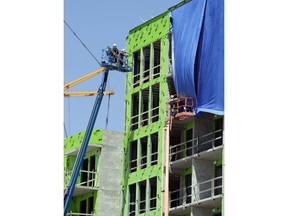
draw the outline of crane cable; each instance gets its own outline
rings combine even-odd
[[[100,67],[102,67],[100,63],[92,53],[81,40],[77,35],[67,23],[64,19],[64,22],[71,31],[81,43],[91,55],[97,62],[98,63]]]
[[[107,112],[106,121],[105,130],[107,130],[108,122],[109,115],[110,105],[110,96],[112,95],[109,95],[108,100],[108,105]]]

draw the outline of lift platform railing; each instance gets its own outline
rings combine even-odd
[[[191,115],[195,115],[195,103],[194,98],[190,97],[185,97],[177,95],[173,95],[175,96],[173,98],[172,96],[169,102],[170,106],[170,113],[171,117],[176,118],[181,116],[182,115],[186,114]]]
[[[187,157],[192,156],[206,150],[213,149],[219,146],[223,145],[222,129],[221,129],[214,131],[187,141],[182,142],[178,144],[170,146],[170,161],[176,161]]]

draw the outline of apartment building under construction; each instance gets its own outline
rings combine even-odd
[[[126,41],[126,49],[129,54],[128,59],[133,65],[132,73],[127,73],[126,78],[125,111],[125,129],[124,133],[100,130],[93,130],[69,208],[68,215],[95,215],[104,216],[111,215],[120,216],[149,215],[210,216],[223,215],[223,199],[224,195],[223,178],[224,121],[223,64],[223,1],[213,0],[199,1],[195,0],[182,2],[154,18],[129,31]],[[65,180],[69,180],[70,174],[83,137],[83,132],[65,139],[64,150],[65,154],[64,158]]]

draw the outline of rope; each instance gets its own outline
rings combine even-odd
[[[107,130],[108,122],[109,115],[110,105],[110,96],[112,95],[109,95],[108,100],[108,105],[107,112],[106,121],[105,130]]]
[[[101,67],[102,67],[100,63],[92,53],[81,40],[77,35],[67,23],[64,19],[64,22],[71,31],[81,43],[91,55],[97,62],[100,66]]]

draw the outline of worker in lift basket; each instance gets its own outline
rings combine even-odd
[[[116,44],[113,44],[113,45],[112,49],[114,53],[113,52],[113,56],[112,63],[117,63],[118,55],[119,55],[119,51]]]
[[[124,66],[125,68],[126,64],[125,61],[126,63],[126,53],[125,49],[122,49],[120,53],[119,54],[120,62],[119,60],[120,66]]]

